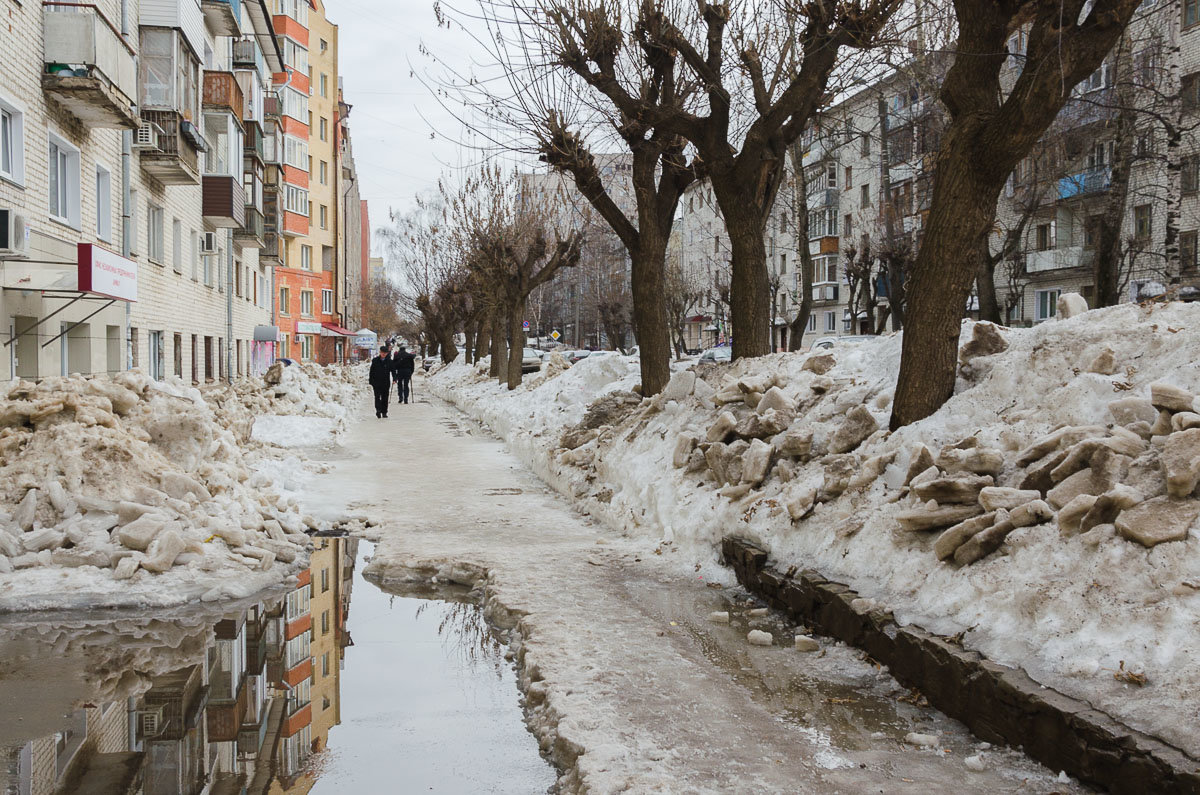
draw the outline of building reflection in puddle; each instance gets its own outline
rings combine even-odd
[[[344,649],[351,644],[347,626],[357,541],[343,538],[316,538],[310,565],[291,591],[216,614],[201,610],[170,618],[114,616],[33,623],[26,617],[0,627],[0,710],[8,719],[0,735],[0,789],[6,795],[50,795],[57,792],[175,795],[309,792],[316,780],[310,758],[326,746],[330,730],[340,722],[339,696]],[[20,732],[45,728],[50,732],[31,740]]]

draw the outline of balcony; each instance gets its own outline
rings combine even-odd
[[[1074,198],[1080,198],[1091,195],[1107,192],[1111,181],[1111,171],[1107,165],[1093,168],[1059,179],[1057,192],[1059,200]]]
[[[1092,264],[1093,252],[1085,249],[1081,246],[1072,246],[1038,251],[1030,251],[1025,254],[1025,265],[1027,273],[1034,273],[1073,268],[1088,267]]]
[[[235,230],[245,225],[245,192],[239,179],[231,176],[205,175],[203,179],[202,212],[205,221],[217,228],[231,228]]]
[[[245,245],[255,248],[261,248],[264,241],[264,231],[265,219],[263,213],[253,206],[245,206],[244,211],[244,220],[243,225],[234,229],[234,237]]]
[[[827,188],[810,193],[808,197],[808,206],[810,210],[830,208],[834,208],[839,206],[839,191],[835,188]]]
[[[133,99],[137,93],[137,74],[133,52],[112,25],[94,6],[45,3],[43,15],[44,29],[44,72],[42,76],[43,90],[88,127],[133,129],[139,126]]]
[[[266,63],[261,48],[254,39],[241,39],[233,42],[233,55],[232,60],[234,69],[247,69],[262,72],[266,72]]]
[[[835,283],[825,283],[821,284],[814,284],[812,288],[812,296],[814,301],[821,302],[835,302],[839,300],[839,284]]]
[[[141,115],[142,125],[136,136],[137,141],[135,145],[141,151],[140,160],[142,169],[165,185],[198,184],[200,180],[197,141],[202,140],[194,126],[177,112],[168,110],[144,110]]]
[[[207,27],[217,36],[237,36],[241,34],[241,5],[240,0],[201,0],[201,6]]]
[[[264,232],[263,242],[259,252],[259,260],[261,264],[278,267],[282,267],[281,244],[281,239],[278,232],[271,231]]]
[[[1051,132],[1062,132],[1098,123],[1114,120],[1117,114],[1118,104],[1113,88],[1102,88],[1083,93],[1069,99],[1057,116],[1051,127]]]
[[[230,111],[240,123],[243,117],[245,101],[243,93],[241,88],[232,72],[206,71],[204,73],[203,96],[203,103],[206,108],[222,109]]]
[[[245,131],[244,138],[244,157],[255,160],[260,164],[265,163],[264,140],[265,136],[260,125],[255,122],[248,122],[244,124]]]

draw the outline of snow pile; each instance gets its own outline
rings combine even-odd
[[[647,538],[712,574],[720,538],[731,533],[750,537],[769,549],[777,566],[811,568],[893,608],[897,618],[961,640],[999,662],[1022,666],[1037,680],[1083,699],[1194,754],[1200,754],[1191,705],[1200,682],[1200,504],[1194,496],[1200,473],[1200,305],[1171,304],[1110,308],[1023,330],[964,323],[956,394],[937,414],[893,434],[887,431],[901,342],[896,335],[807,355],[784,354],[676,373],[663,395],[611,413],[611,424],[587,421],[589,403],[617,404],[638,380],[630,365],[588,360],[548,383],[510,393],[455,364],[433,379],[434,389],[492,427],[545,479],[621,532]]]
[[[160,605],[243,596],[280,581],[306,563],[310,520],[300,514],[294,494],[283,495],[284,485],[296,479],[304,463],[293,457],[258,468],[271,455],[266,447],[247,454],[243,444],[249,433],[248,413],[258,407],[300,411],[320,411],[340,422],[345,408],[321,403],[331,391],[302,378],[282,396],[263,394],[262,381],[200,391],[173,377],[158,382],[135,370],[113,376],[50,378],[39,383],[17,382],[8,389],[0,417],[0,609],[147,604]]]

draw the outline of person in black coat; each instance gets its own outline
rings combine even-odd
[[[388,357],[388,352],[386,346],[380,348],[379,355],[371,361],[369,376],[369,382],[373,390],[377,418],[386,418],[391,384],[391,373],[392,367]]]
[[[411,381],[415,368],[415,358],[413,354],[406,351],[405,345],[399,345],[391,361],[393,376],[398,385],[399,398],[398,403],[409,403],[411,388]]]

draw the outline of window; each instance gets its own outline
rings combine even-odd
[[[852,234],[852,214],[846,214],[843,219],[843,235],[849,238]]]
[[[112,242],[112,212],[111,173],[102,166],[97,165],[95,179],[96,211],[96,235],[99,240],[107,242]]]
[[[837,164],[833,162],[828,163],[826,168],[827,172],[826,181],[827,179],[826,186],[829,188],[837,188]]]
[[[860,153],[864,156],[870,155],[871,150],[871,140],[868,133],[863,133],[861,139]]]
[[[836,331],[836,313],[832,311],[828,311],[824,313],[825,319],[825,331],[830,332]]]
[[[242,280],[243,276],[242,266],[240,262],[235,262],[235,280],[234,284],[235,288],[235,297],[241,297],[243,293],[242,288],[243,284]]]
[[[328,592],[329,588],[329,569],[327,567],[321,569],[320,576],[320,589],[322,593]]]
[[[313,339],[311,335],[301,335],[299,339],[301,348],[301,359],[304,361],[310,361],[312,358],[312,351]]]
[[[320,205],[319,213],[320,229],[328,229],[328,209],[327,205]]]
[[[321,73],[319,80],[321,96],[327,98],[328,96],[328,75],[325,73]]]
[[[844,185],[848,187],[852,186],[852,167],[847,165],[844,169]]]
[[[1183,158],[1181,166],[1181,188],[1183,193],[1195,193],[1200,187],[1200,156],[1193,155]]]
[[[303,290],[300,294],[300,306],[301,316],[310,317],[313,315],[313,303],[314,299],[313,292],[309,290]]]
[[[290,185],[286,185],[285,198],[285,210],[302,215],[307,215],[309,206],[308,190]]]
[[[809,240],[822,237],[838,235],[838,215],[835,209],[824,209],[810,212],[809,217]]]
[[[811,332],[816,332],[816,318],[815,314],[810,314],[808,321],[807,330]]]
[[[1013,68],[1023,65],[1025,58],[1027,47],[1027,34],[1024,30],[1020,30],[1008,39],[1006,48],[1009,56],[1006,62],[1006,66]]]
[[[719,253],[719,236],[714,236],[713,253],[715,254]]]
[[[321,613],[321,634],[324,635],[329,633],[330,629],[330,614],[328,608]]]
[[[319,121],[319,137],[321,141],[326,141],[328,132],[328,119],[322,116]]]
[[[1087,78],[1078,85],[1078,92],[1085,93],[1103,88],[1108,85],[1108,64],[1102,64],[1102,66],[1094,72]]]
[[[1181,101],[1185,109],[1194,111],[1200,108],[1200,73],[1191,73],[1182,77],[1181,82]]]
[[[1047,251],[1055,247],[1054,234],[1054,222],[1041,224],[1036,227],[1036,246],[1038,251]]]
[[[1134,236],[1141,243],[1147,243],[1152,235],[1152,208],[1150,204],[1145,204],[1134,207]]]
[[[322,289],[322,312],[326,314],[332,314],[334,310],[333,307],[333,291],[329,289]]]
[[[328,48],[328,44],[326,40],[320,38],[319,48],[322,53],[326,52]]]
[[[1039,290],[1035,291],[1035,322],[1041,322],[1050,319],[1056,316],[1057,306],[1058,299],[1061,293],[1061,289],[1055,288],[1056,289]]]
[[[290,87],[282,89],[282,114],[302,122],[307,119],[308,109],[308,97],[299,91]]]
[[[140,46],[139,58],[141,94],[143,108],[174,110],[186,116],[190,120],[196,117],[199,77],[199,61],[194,57],[180,32],[171,28],[142,26],[140,30]]]
[[[1192,26],[1200,22],[1200,0],[1183,0],[1183,26],[1186,27]]]
[[[163,263],[164,248],[163,209],[148,202],[147,209],[147,256],[151,261],[159,264]]]
[[[279,291],[279,301],[278,312],[282,315],[290,315],[290,290],[286,287],[281,287]]]
[[[334,268],[334,246],[322,245],[322,270],[328,272],[332,271]]]
[[[183,237],[182,224],[179,219],[173,219],[172,228],[172,258],[173,270],[177,273],[183,274]]]
[[[303,245],[300,247],[301,257],[301,269],[311,271],[312,269],[312,246]]]
[[[1186,231],[1180,233],[1180,254],[1181,268],[1185,271],[1192,271],[1196,269],[1197,265],[1197,247],[1198,235],[1196,230]]]
[[[23,114],[14,106],[0,98],[0,177],[18,184],[23,182],[24,159],[23,154]]]
[[[862,185],[860,188],[860,206],[864,208],[869,207],[871,203],[870,200],[870,185]]]
[[[325,161],[320,161],[319,166],[319,182],[323,185],[327,184],[328,174],[328,163]]]
[[[309,6],[307,0],[280,0],[279,5],[279,9],[282,14],[289,16],[298,22],[304,27],[308,27],[308,18]]]
[[[303,73],[307,73],[309,69],[308,52],[306,47],[290,38],[284,37],[282,42],[283,48],[284,62],[286,66],[290,67],[294,70]]]
[[[200,257],[198,237],[197,232],[193,231],[190,234],[191,268],[191,278],[194,282],[199,280],[199,263]]]
[[[78,229],[80,225],[80,162],[78,150],[51,133],[49,141],[49,206],[51,218]]]
[[[291,135],[284,135],[284,164],[301,169],[308,169],[310,160],[309,156],[308,143],[305,139]]]
[[[322,676],[326,677],[330,674],[329,655],[329,651],[323,653],[322,658]],[[324,703],[328,706],[328,700]]]

